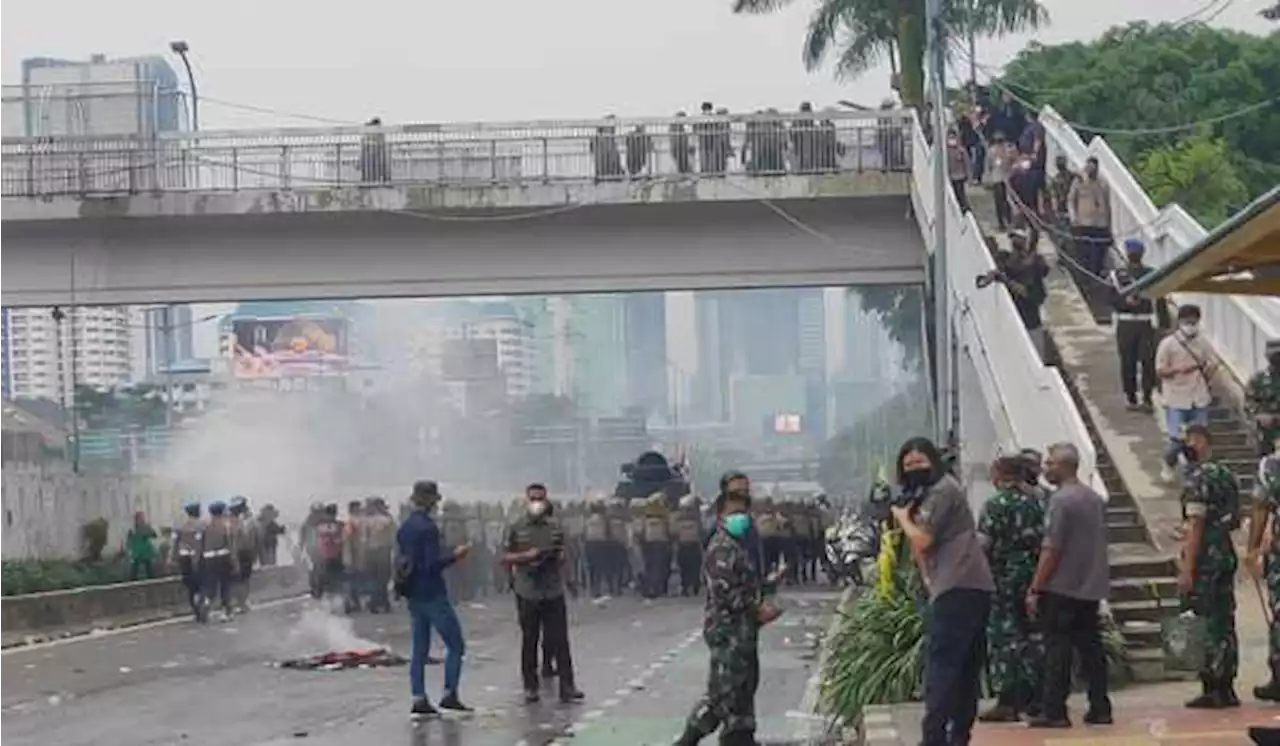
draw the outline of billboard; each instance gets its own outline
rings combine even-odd
[[[345,372],[350,360],[348,347],[349,321],[344,317],[290,316],[258,318],[236,318],[231,321],[229,333],[234,376],[242,378],[267,378],[287,376],[331,375]]]

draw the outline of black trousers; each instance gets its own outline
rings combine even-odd
[[[701,567],[703,555],[701,545],[696,542],[682,542],[677,545],[677,563],[679,570],[681,586],[682,595],[698,595],[701,590]]]
[[[998,226],[1001,231],[1006,231],[1013,221],[1012,212],[1012,207],[1010,203],[1007,189],[1007,185],[1003,182],[999,182],[993,185],[992,191],[996,215]]]
[[[204,585],[203,594],[205,599],[210,603],[221,603],[224,610],[229,613],[232,609],[231,585],[233,580],[233,571],[232,558],[226,554],[220,556],[206,557],[203,564]]]
[[[1102,275],[1106,269],[1107,255],[1112,243],[1112,236],[1111,231],[1108,227],[1085,226],[1075,226],[1073,232],[1079,259],[1086,269],[1095,275]]]
[[[928,620],[924,691],[925,711],[922,721],[922,746],[967,746],[970,742],[970,733],[976,718],[981,691],[981,677],[985,656],[985,629],[991,601],[989,592],[958,588],[945,592],[933,600],[928,610]]]
[[[1156,331],[1149,321],[1127,320],[1116,320],[1116,339],[1123,390],[1130,402],[1136,402],[1138,394],[1138,371],[1141,367],[1141,385],[1142,401],[1150,402],[1157,381],[1155,367]]]
[[[1073,651],[1079,655],[1086,682],[1090,713],[1111,714],[1111,704],[1108,694],[1107,665],[1098,618],[1099,602],[1082,600],[1045,592],[1039,600],[1039,613],[1046,646],[1045,687],[1042,704],[1045,717],[1064,720],[1067,716],[1067,701],[1071,686]]]
[[[566,602],[563,595],[554,598],[542,599],[527,599],[517,595],[517,610],[522,639],[521,654],[521,675],[525,691],[537,691],[539,687],[539,655],[540,643],[545,637],[544,655],[554,659],[554,668],[558,678],[561,693],[566,694],[575,691],[574,674],[568,636],[568,623]]]

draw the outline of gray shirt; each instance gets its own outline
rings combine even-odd
[[[1046,519],[1045,534],[1042,546],[1058,553],[1059,561],[1055,571],[1045,584],[1043,590],[1070,598],[1089,601],[1102,601],[1110,595],[1110,573],[1104,499],[1087,485],[1075,483],[1060,487],[1050,495]]]
[[[947,475],[931,487],[917,514],[918,522],[933,538],[931,547],[924,555],[926,577],[931,600],[950,590],[960,588],[993,592],[995,588],[988,562],[977,532],[975,518],[962,488],[954,477]]]
[[[535,547],[546,554],[546,558],[513,567],[513,590],[519,597],[529,600],[542,600],[560,597],[564,594],[564,583],[560,558],[551,554],[565,549],[565,538],[563,530],[557,518],[549,514],[536,518],[526,515],[519,518],[508,529],[504,544],[506,552],[523,552]]]

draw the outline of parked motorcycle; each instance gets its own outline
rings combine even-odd
[[[846,510],[826,532],[823,557],[824,569],[831,583],[837,586],[855,585],[860,587],[867,583],[863,565],[875,562],[880,550],[881,529],[889,515],[889,507],[892,495],[889,485],[879,480],[871,489],[866,501],[855,509]]]

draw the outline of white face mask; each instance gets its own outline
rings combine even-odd
[[[1198,322],[1184,322],[1180,324],[1180,329],[1183,334],[1188,337],[1193,337],[1197,335],[1198,331]]]
[[[527,509],[530,516],[536,518],[545,514],[548,507],[548,501],[541,499],[537,500],[529,500],[527,503]]]

